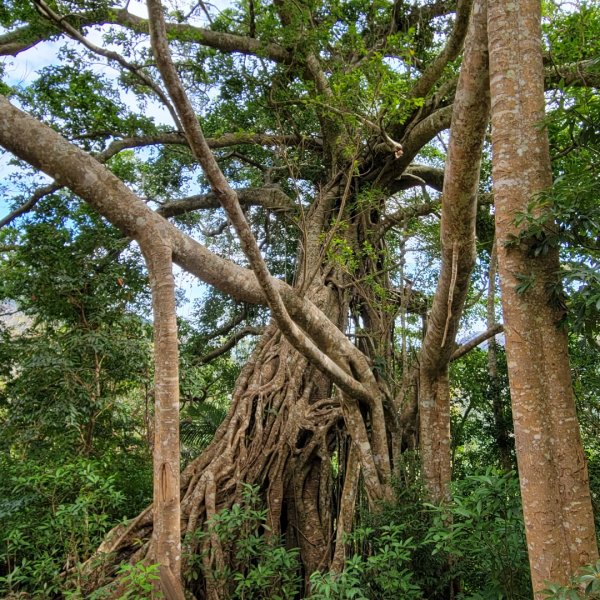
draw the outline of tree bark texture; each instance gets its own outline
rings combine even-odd
[[[481,153],[489,114],[489,97],[486,16],[485,2],[478,0],[474,3],[454,105],[442,200],[441,242],[442,248],[442,265],[420,357],[419,406],[420,442],[423,478],[431,500],[436,503],[448,500],[451,475],[450,410],[448,369],[475,259],[475,225]]]
[[[159,235],[145,235],[140,241],[150,276],[154,320],[155,406],[155,419],[153,453],[153,503],[154,525],[150,556],[150,561],[156,561],[160,566],[160,589],[167,600],[183,600],[184,596],[181,580],[180,484],[179,403],[179,360],[174,278],[172,270],[172,251],[169,243],[160,237],[160,233],[148,230]]]
[[[545,581],[564,583],[580,566],[596,559],[597,551],[586,464],[579,432],[571,383],[566,332],[559,325],[562,313],[552,293],[557,284],[558,256],[556,250],[534,257],[532,243],[523,240],[517,245],[509,243],[520,233],[515,223],[516,214],[525,210],[534,195],[552,184],[547,131],[542,127],[544,100],[540,3],[536,0],[518,0],[509,3],[498,0],[489,0],[489,30],[492,112],[493,173],[496,212],[497,245],[516,448],[533,585],[536,597],[540,598]],[[529,288],[520,293],[517,286],[526,280]]]

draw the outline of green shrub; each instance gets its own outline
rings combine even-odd
[[[432,548],[432,553],[447,556],[449,578],[461,581],[461,597],[467,599],[528,599],[532,596],[518,479],[515,473],[500,473],[490,470],[486,474],[470,476],[453,484],[453,498],[451,503],[444,507],[429,506],[434,518],[424,542]]]
[[[349,543],[356,543],[368,549],[366,555],[354,554],[346,562],[341,574],[315,572],[310,577],[311,600],[340,600],[344,599],[365,600],[395,600],[399,598],[406,600],[419,599],[423,597],[420,589],[413,581],[413,576],[409,568],[412,555],[416,547],[415,541],[406,537],[403,525],[389,525],[378,529],[366,528],[356,530],[349,539]]]
[[[120,566],[118,573],[119,580],[124,585],[125,591],[120,595],[120,600],[146,600],[151,597],[155,582],[160,579],[159,572],[159,564],[153,564],[147,565],[141,562],[134,565],[125,563]],[[154,594],[153,598],[160,598],[163,596]]]
[[[196,533],[195,540],[201,542],[209,536],[216,535],[230,557],[231,563],[224,569],[214,569],[204,575],[207,579],[211,579],[228,590],[227,598],[234,600],[250,599],[257,600],[283,600],[297,598],[301,585],[299,555],[298,549],[286,549],[281,538],[270,535],[267,523],[267,511],[262,507],[257,488],[247,485],[244,489],[241,502],[221,511],[207,522],[207,529]],[[198,578],[198,571],[192,571],[192,578]]]
[[[76,566],[95,550],[107,531],[123,513],[125,497],[115,486],[114,477],[106,477],[102,464],[89,459],[77,458],[61,466],[39,464],[29,461],[21,463],[7,459],[0,463],[0,565],[2,575],[0,579],[0,594],[25,590],[37,598],[47,598],[59,593],[64,585],[64,573],[77,573]]]
[[[420,486],[413,481],[398,491],[398,503],[382,506],[378,512],[360,514],[361,526],[347,540],[352,553],[341,574],[316,573],[311,576],[311,597],[320,600],[350,598],[371,600],[376,599],[447,598],[450,588],[463,600],[515,600],[532,598],[518,481],[515,473],[501,473],[490,470],[483,475],[469,476],[453,484],[453,501],[442,508],[423,503]]]
[[[595,600],[600,599],[600,559],[595,564],[583,567],[577,575],[573,577],[568,586],[561,586],[557,584],[548,584],[548,586],[543,592],[547,600]]]

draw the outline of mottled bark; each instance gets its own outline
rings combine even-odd
[[[419,404],[420,442],[423,478],[431,500],[437,502],[448,500],[451,474],[450,421],[448,368],[475,258],[475,223],[481,151],[489,113],[486,19],[485,2],[477,0],[474,5],[454,105],[442,201],[441,241],[442,245],[442,266],[420,358]]]
[[[581,565],[597,559],[597,550],[587,472],[574,405],[565,330],[558,325],[563,313],[552,293],[557,284],[558,255],[555,249],[535,257],[532,251],[533,241],[525,240],[516,245],[508,243],[520,234],[515,222],[516,214],[526,211],[531,198],[552,184],[547,131],[540,125],[544,115],[544,78],[540,24],[540,3],[536,0],[517,0],[511,3],[489,0],[489,30],[492,113],[493,171],[499,268],[516,446],[532,580],[536,597],[540,598],[545,581],[565,582]],[[518,286],[524,276],[531,284],[525,292],[519,293]]]
[[[183,600],[184,596],[181,581],[180,485],[179,408],[179,360],[174,278],[172,270],[172,251],[168,243],[159,236],[145,236],[140,241],[150,276],[154,320],[155,400],[155,419],[153,453],[153,498],[154,526],[150,560],[155,561],[160,565],[160,589],[167,600]]]

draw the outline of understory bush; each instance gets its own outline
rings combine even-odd
[[[568,585],[563,586],[549,583],[546,589],[542,592],[547,600],[596,600],[600,599],[600,559],[595,564],[589,565],[580,569],[579,573],[572,577]]]
[[[354,554],[346,562],[342,574],[314,572],[310,579],[310,598],[316,600],[333,600],[349,598],[356,600],[369,600],[373,598],[384,600],[394,600],[398,598],[409,600],[422,598],[422,591],[413,581],[413,573],[409,570],[412,554],[416,548],[415,541],[406,537],[404,527],[400,524],[393,524],[376,530],[372,528],[362,528],[355,531],[349,538],[349,542],[368,546],[370,551],[365,555]]]
[[[449,567],[448,576],[459,583],[460,591],[458,597],[471,600],[496,599],[504,598],[509,600],[530,599],[532,595],[518,478],[515,472],[501,473],[490,470],[482,475],[471,475],[454,483],[452,501],[447,507],[429,507],[433,518],[424,541],[425,546],[431,548],[431,553],[445,555]]]
[[[266,509],[262,505],[257,488],[247,484],[243,489],[241,502],[221,511],[207,522],[207,528],[196,533],[188,542],[201,543],[210,536],[215,536],[231,558],[230,564],[214,568],[202,574],[227,593],[227,598],[234,600],[252,599],[257,600],[292,600],[298,596],[301,586],[299,550],[295,548],[289,549],[285,547],[281,538],[269,534]],[[197,557],[196,568],[191,571],[191,579],[199,578],[202,562],[202,556]],[[215,557],[211,555],[209,558],[212,565]]]
[[[348,558],[341,573],[312,573],[306,595],[313,600],[409,600],[445,598],[452,587],[458,600],[518,600],[531,597],[531,592],[517,475],[490,471],[484,474],[469,476],[454,484],[452,502],[440,508],[420,501],[418,485],[400,491],[397,502],[372,513],[360,513],[356,529],[347,539]],[[2,462],[0,513],[0,593],[28,591],[34,599],[58,597],[65,592],[65,573],[69,574],[71,590],[77,588],[78,565],[94,551],[109,528],[122,516],[127,500],[113,476],[106,477],[104,464],[80,457],[61,467],[23,466],[6,459]],[[214,516],[203,530],[186,540],[184,547],[195,550],[188,557],[188,584],[205,577],[224,591],[224,599],[298,599],[303,586],[298,548],[286,548],[284,539],[269,534],[266,511],[255,487],[246,486],[240,502]],[[153,574],[124,564],[121,574],[131,598],[144,598],[144,586],[151,586]],[[597,597],[596,579],[590,579],[589,595],[574,596],[578,586],[549,588],[548,595],[555,600]],[[216,565],[214,550],[203,550],[210,537],[218,539],[228,558],[226,565],[203,570],[205,564]]]
[[[442,508],[419,501],[420,489],[415,485],[399,491],[399,502],[383,507],[380,512],[363,515],[360,520],[365,524],[348,537],[348,545],[353,551],[340,575],[316,573],[311,576],[311,598],[322,600],[351,598],[359,600],[447,598],[451,586],[458,600],[518,600],[532,597],[518,480],[515,473],[501,473],[490,470],[484,474],[469,476],[453,485],[452,502]]]
[[[128,472],[141,483],[140,466],[136,461],[122,462],[123,472],[114,474],[113,466],[89,458],[75,457],[68,461],[45,464],[31,460],[19,461],[6,457],[0,460],[0,595],[16,592],[27,592],[34,598],[50,598],[59,596],[64,590],[68,578],[76,585],[79,565],[94,552],[109,529],[122,519],[124,514],[139,509],[127,499],[127,488],[121,489],[118,481],[126,480]]]

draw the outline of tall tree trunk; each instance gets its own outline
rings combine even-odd
[[[558,256],[556,249],[537,256],[532,252],[534,241],[523,240],[517,246],[508,243],[520,234],[514,219],[519,212],[525,212],[532,197],[552,184],[547,131],[540,125],[544,115],[544,100],[540,4],[538,0],[516,0],[510,3],[499,0],[489,0],[489,31],[492,108],[493,175],[496,209],[496,226],[504,324],[517,454],[532,580],[536,596],[540,598],[546,580],[565,583],[578,567],[595,559],[597,550],[586,463],[579,432],[571,383],[566,332],[559,325],[562,313],[551,293],[557,286]],[[519,293],[519,282],[528,282],[526,291]]]
[[[450,411],[448,369],[475,259],[475,225],[481,152],[489,113],[486,18],[485,1],[477,0],[474,5],[454,104],[442,199],[441,241],[442,245],[442,266],[420,358],[419,401],[420,442],[423,478],[431,500],[439,503],[448,499],[451,476]]]
[[[161,240],[160,234],[139,240],[148,267],[151,286],[154,323],[155,395],[155,418],[153,456],[153,502],[154,524],[151,554],[151,560],[160,564],[160,588],[166,600],[183,600],[184,596],[181,581],[180,484],[179,403],[179,361],[174,278],[172,270],[172,251],[169,243]]]

